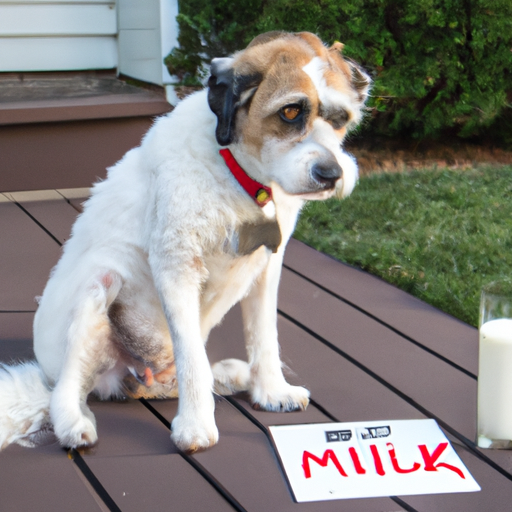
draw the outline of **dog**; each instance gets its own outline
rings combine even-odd
[[[230,393],[247,391],[254,407],[272,412],[306,409],[310,393],[303,387],[289,385],[283,375],[277,336],[277,294],[284,251],[305,201],[348,196],[357,182],[357,164],[342,148],[346,132],[359,123],[371,80],[358,65],[342,56],[342,43],[327,47],[312,33],[271,32],[256,37],[244,51],[212,61],[208,88],[181,101],[171,113],[157,120],[140,143],[108,171],[107,179],[95,184],[42,294],[34,320],[34,349],[37,361],[0,367],[0,448],[14,442],[27,446],[36,445],[42,433],[51,429],[64,447],[82,447],[97,442],[95,418],[85,401],[92,391],[102,399],[113,396],[176,397],[179,389],[178,413],[172,422],[172,439],[180,450],[192,452],[210,447],[218,441],[213,392]],[[204,348],[210,331],[234,304],[241,302],[248,362],[232,359],[210,365]]]

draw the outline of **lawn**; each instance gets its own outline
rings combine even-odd
[[[362,178],[351,196],[343,201],[310,202],[305,207],[297,226],[294,236],[305,243],[342,261],[372,273],[442,310],[477,327],[481,285],[503,277],[512,277],[512,167],[480,167],[466,170],[420,170],[391,174],[373,174]]]

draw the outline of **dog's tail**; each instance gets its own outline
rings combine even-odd
[[[25,446],[32,447],[42,443],[47,436],[51,434],[51,426],[49,414],[50,397],[51,393],[39,366],[35,361],[10,366],[6,365],[0,365],[0,451],[13,442]]]

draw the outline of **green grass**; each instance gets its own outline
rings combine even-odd
[[[419,170],[398,174],[375,174],[362,178],[352,195],[343,201],[310,202],[303,211],[294,236],[309,245],[338,259],[374,274],[442,310],[477,327],[480,292],[482,285],[499,278],[512,276],[512,167],[481,167],[469,170]]]

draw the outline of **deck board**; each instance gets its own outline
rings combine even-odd
[[[147,407],[140,401],[104,402],[90,401],[98,422],[99,444],[80,455],[90,473],[84,473],[57,444],[32,449],[12,446],[0,453],[0,473],[9,477],[0,479],[1,509],[21,511],[43,508],[50,510],[109,510],[109,502],[122,511],[150,510],[164,507],[179,511],[199,510],[224,511],[232,510],[327,511],[389,511],[412,510],[429,512],[462,510],[472,512],[508,510],[512,497],[512,451],[478,450],[474,444],[476,415],[477,331],[376,278],[319,253],[297,241],[292,241],[287,251],[280,292],[278,323],[281,349],[289,381],[310,388],[313,402],[305,412],[281,414],[253,410],[246,395],[217,399],[216,419],[221,435],[219,444],[208,451],[191,456],[179,454],[169,437],[169,427],[150,411],[152,407],[170,423],[177,410],[177,400],[151,401]],[[295,504],[268,436],[268,425],[319,422],[425,418],[436,416],[457,437],[451,437],[453,445],[483,489],[478,493],[414,496]],[[32,358],[31,325],[36,305],[32,297],[41,293],[50,269],[56,262],[87,191],[66,191],[10,195],[24,210],[0,193],[0,362]],[[240,312],[237,306],[211,334],[207,349],[211,362],[229,357],[246,358]],[[20,495],[22,477],[32,492]]]
[[[280,309],[319,335],[386,381],[468,438],[474,438],[476,433],[476,381],[463,373],[372,319],[305,281],[284,268],[280,291]]]
[[[91,449],[86,451],[84,455],[84,460],[128,456],[137,456],[166,454],[176,454],[177,450],[170,440],[170,434],[168,430],[139,400],[129,400],[123,401],[90,401],[90,406],[96,417],[99,437],[99,443]]]
[[[178,455],[171,456],[164,453],[159,455],[137,456],[127,456],[107,459],[100,461],[96,459],[87,461],[90,468],[101,481],[108,493],[123,512],[135,512],[159,510],[171,510],[175,512],[188,512],[206,510],[213,512],[232,512],[233,508],[185,461]]]
[[[93,402],[91,408],[96,416],[100,440],[97,445],[83,454],[84,460],[122,511],[135,511],[167,508],[184,511],[208,509],[221,512],[233,510],[226,502],[178,453],[170,438],[170,431],[139,401],[128,400],[124,402]],[[168,406],[175,412],[177,401],[169,401]]]
[[[298,506],[294,501],[272,447],[265,434],[226,401],[217,402],[216,413],[216,420],[220,435],[219,443],[209,450],[194,455],[194,459],[201,463],[221,484],[228,488],[239,503],[249,512],[260,512],[264,510],[278,510],[284,512],[296,510]],[[353,512],[383,510],[401,510],[387,497],[366,500],[345,500],[336,504],[336,510]],[[324,502],[300,503],[300,509],[306,512],[327,512],[333,509],[332,503]],[[173,408],[169,411],[169,402],[164,401],[153,404],[167,419],[172,419],[174,412]]]
[[[300,242],[291,240],[285,256],[285,265],[324,287],[408,336],[476,375],[478,370],[478,335],[476,329],[450,316],[371,275],[348,265],[343,264],[328,256],[320,253]]]
[[[14,312],[0,312],[0,344],[7,340],[32,340],[32,327],[34,315],[34,312],[12,311]]]
[[[305,382],[298,377],[304,374],[308,377],[307,382],[312,392],[312,397],[333,415],[338,421],[357,421],[381,419],[420,419],[425,417],[395,394],[383,387],[361,370],[347,362],[347,366],[352,366],[352,371],[348,370],[340,371],[339,361],[335,360],[329,350],[296,326],[282,318],[279,323],[281,338],[282,351],[285,358],[301,363],[301,367],[293,367],[297,374],[293,380]],[[496,510],[505,510],[504,504],[509,502],[512,486],[511,481],[483,462],[452,437],[452,443],[464,462],[480,484],[483,490],[475,494],[461,494],[447,500],[446,495],[413,497],[409,496],[400,496],[403,501],[420,510],[456,510],[459,502],[464,505],[458,509],[467,511]],[[277,414],[252,410],[245,400],[238,400],[240,406],[245,408],[248,415],[255,417],[265,427],[280,424],[309,423],[309,418],[300,419],[301,413]],[[221,329],[226,335],[221,332],[213,333],[217,338],[228,339],[227,331],[240,330],[240,320],[232,312]],[[312,371],[308,371],[308,361],[313,361],[322,368],[323,372],[318,372],[318,366]],[[486,450],[486,454],[506,454],[503,460],[511,460],[510,452],[499,452]],[[336,371],[342,376],[335,386],[332,385],[332,376]],[[318,416],[313,422],[323,422],[329,419]],[[350,383],[345,386],[344,381],[348,376]],[[365,383],[365,378],[374,381]],[[386,396],[383,390],[394,397]],[[375,398],[375,403],[371,403],[371,398]],[[495,480],[502,482],[497,486]],[[315,406],[309,406],[316,412]]]
[[[334,353],[324,345],[286,319],[280,318],[278,324],[282,357],[290,370],[287,375],[289,381],[296,385],[304,385],[310,390],[312,398],[331,413],[339,421],[358,421],[378,419],[424,419],[424,415],[387,388],[383,386],[362,370],[341,356]],[[241,331],[241,323],[240,314],[235,310],[229,313],[225,321],[212,335],[214,342],[220,339],[228,341],[228,332]],[[284,415],[268,413],[269,421],[274,417],[290,417],[290,414]],[[230,352],[226,347],[223,356],[229,357]]]
[[[11,200],[19,204],[30,215],[38,222],[62,245],[69,237],[71,232],[71,228],[76,218],[77,211],[56,191],[37,191],[35,192],[19,192],[5,193],[4,195]]]
[[[0,311],[36,311],[35,297],[42,293],[51,269],[57,261],[60,254],[60,248],[50,236],[46,233],[15,204],[6,199],[0,202],[0,263]]]
[[[58,189],[57,192],[63,196],[76,211],[81,213],[83,210],[83,203],[87,200],[90,195],[91,188],[81,188],[79,189]]]
[[[74,469],[73,463],[67,456],[65,451],[57,445],[52,445],[29,449],[16,445],[11,445],[0,453],[0,507],[3,512],[20,512],[41,510],[58,511],[90,512],[102,510],[94,497]]]
[[[512,482],[508,479],[491,468],[459,445],[452,443],[455,449],[462,460],[482,488],[481,492],[465,493],[457,494],[453,493],[433,495],[409,496],[402,496],[401,499],[419,511],[433,512],[462,511],[466,512],[470,511],[481,512],[488,511],[503,512],[510,509],[512,501]]]

